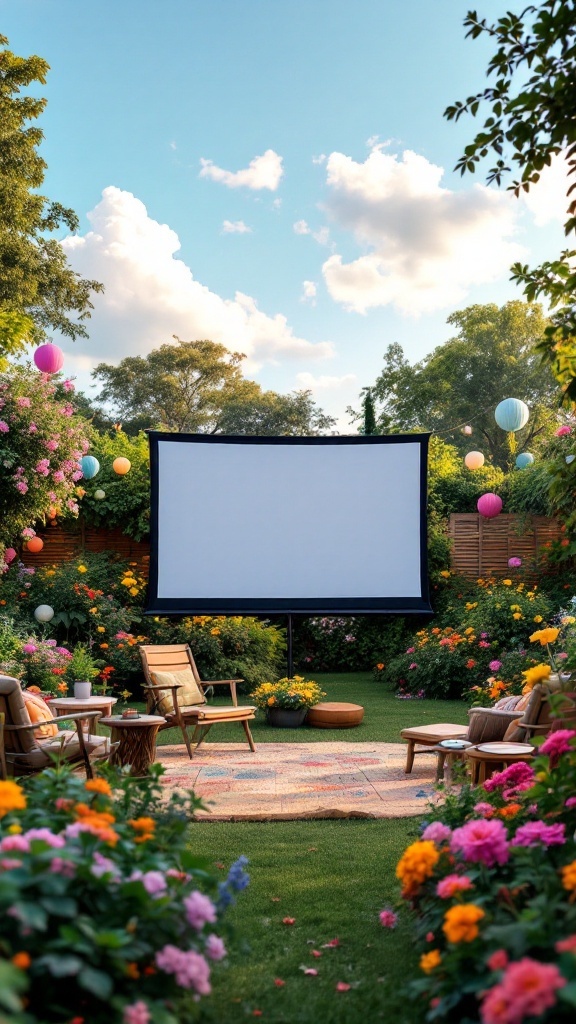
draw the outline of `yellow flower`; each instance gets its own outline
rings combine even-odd
[[[434,949],[427,953],[421,955],[419,963],[421,970],[428,974],[441,963],[442,959],[439,949]]]
[[[90,779],[85,782],[85,789],[91,792],[94,792],[110,796],[112,792],[110,785],[105,779],[99,778],[93,778],[95,779]]]
[[[543,621],[543,617],[540,615],[536,615],[533,620],[535,623],[539,623]]]
[[[515,604],[513,605],[511,605],[510,608],[512,612],[520,612],[522,607]]]
[[[427,878],[432,876],[436,864],[440,855],[434,843],[428,840],[421,840],[413,843],[405,850],[396,868],[396,877],[403,883],[403,891],[405,895],[413,895]]]
[[[559,634],[559,628],[549,627],[544,629],[537,631],[530,636],[530,642],[534,642],[539,641],[542,646],[555,642]]]
[[[23,830],[21,824],[13,823],[8,827],[7,832],[10,834],[20,834]]]
[[[0,781],[0,819],[8,813],[15,810],[24,810],[27,805],[25,793],[19,785],[11,780]]]
[[[440,572],[440,575],[444,578],[449,578],[451,574],[450,571],[446,570],[444,570]]]
[[[87,572],[87,568],[85,565],[81,564],[77,567],[77,571],[82,574]]]
[[[443,930],[448,941],[454,943],[473,941],[479,935],[478,923],[485,915],[484,910],[474,904],[460,904],[450,908],[446,913],[444,919]]]
[[[531,691],[534,686],[546,679],[550,676],[551,670],[550,666],[542,663],[526,670],[521,673],[525,678],[526,684],[522,693],[527,693]]]
[[[129,589],[129,593],[133,596],[137,596],[138,592],[138,590],[136,587],[132,587]]]
[[[563,625],[571,625],[575,623],[576,622],[576,618],[573,616],[564,616],[561,621]]]
[[[515,620],[519,620],[523,618],[522,614],[518,612],[516,612],[512,615]]]
[[[93,614],[97,614],[98,612],[98,608],[96,607],[94,607],[89,609],[89,613]]]
[[[503,585],[510,586],[512,585],[512,580],[510,579],[505,579],[502,581]]]
[[[561,868],[562,884],[564,889],[570,892],[576,892],[576,859],[569,864]]]
[[[121,580],[121,585],[128,587],[129,587],[133,586],[136,581],[130,576],[128,576]]]
[[[96,630],[97,632],[104,633],[105,631],[105,627],[103,626],[98,626]]]
[[[215,636],[220,634],[220,629],[217,627],[215,627],[210,630],[211,635],[213,635]]]
[[[465,635],[469,635],[473,633],[473,627],[469,627],[464,631]]]

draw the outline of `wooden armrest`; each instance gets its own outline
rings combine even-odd
[[[542,724],[525,724],[520,721],[518,724],[520,728],[526,729],[527,731],[542,732],[549,732],[552,727],[552,723]]]
[[[239,683],[245,681],[241,678],[234,678],[236,679],[214,680],[201,680],[201,684],[204,686],[211,686],[223,684],[228,685],[232,683]]]
[[[49,719],[38,721],[29,725],[5,725],[4,728],[8,731],[20,731],[35,730],[47,725],[53,724],[64,721],[76,721],[80,722],[84,720],[98,718],[102,717],[103,712],[98,710],[89,712],[80,712],[69,714],[64,714],[60,716]]]
[[[152,684],[146,684],[141,688],[145,689],[156,690],[161,690],[163,691],[168,689],[175,690],[183,688],[183,684],[175,684],[168,686],[164,685]]]

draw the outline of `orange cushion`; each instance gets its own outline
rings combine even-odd
[[[34,735],[36,739],[43,739],[56,736],[58,732],[57,726],[52,723],[53,716],[49,708],[41,697],[27,690],[23,690],[22,693],[31,724],[38,722],[50,722],[50,724],[43,725],[34,731]]]

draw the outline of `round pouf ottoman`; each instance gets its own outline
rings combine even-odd
[[[334,702],[325,702],[317,704],[308,710],[307,723],[310,727],[321,728],[348,728],[357,726],[363,721],[364,710],[362,706],[350,703]]]

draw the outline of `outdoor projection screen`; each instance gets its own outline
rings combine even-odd
[[[426,563],[426,480],[428,435],[305,437],[265,437],[182,434],[150,432],[151,466],[151,563],[147,612],[151,614],[311,614],[430,611]]]

